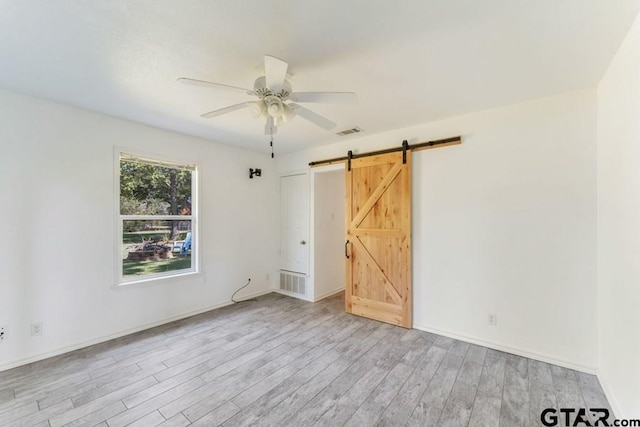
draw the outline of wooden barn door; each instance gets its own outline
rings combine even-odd
[[[351,159],[351,170],[346,172],[346,238],[345,247],[346,267],[345,298],[346,312],[408,328],[412,326],[411,244],[411,152],[407,150],[405,163],[401,152]]]

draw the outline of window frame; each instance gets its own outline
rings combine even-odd
[[[199,202],[199,166],[197,162],[188,160],[179,156],[173,156],[169,157],[151,153],[144,153],[122,147],[114,147],[114,221],[115,236],[114,245],[114,287],[118,288],[135,284],[144,284],[176,278],[201,274],[200,265],[198,206]],[[191,220],[192,247],[191,252],[191,268],[159,273],[155,273],[138,276],[123,276],[123,241],[124,221],[131,220]],[[141,163],[154,164],[159,166],[174,167],[181,169],[187,169],[191,171],[191,215],[122,215],[120,209],[120,173],[123,156],[134,161],[138,159]]]

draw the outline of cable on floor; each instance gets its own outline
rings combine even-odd
[[[251,299],[241,300],[239,301],[234,299],[235,295],[240,291],[245,288],[250,284],[251,280],[250,278],[249,278],[247,283],[243,286],[236,290],[233,294],[231,298],[231,300],[233,303],[252,302],[250,301],[257,302],[257,299],[253,298]]]

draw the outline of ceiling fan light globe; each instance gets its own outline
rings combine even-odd
[[[267,111],[269,115],[275,118],[281,117],[283,113],[284,110],[282,104],[278,102],[273,102],[268,106]]]
[[[248,104],[247,106],[249,110],[254,118],[260,118],[266,115],[266,108],[263,101],[256,101]]]

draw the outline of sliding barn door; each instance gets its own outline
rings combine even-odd
[[[403,152],[352,159],[351,170],[346,172],[346,238],[345,247],[346,267],[345,302],[346,312],[408,328],[412,325],[411,246],[411,183],[410,152],[406,152],[406,161],[403,163]]]

